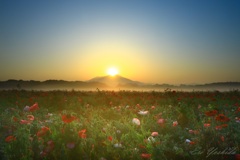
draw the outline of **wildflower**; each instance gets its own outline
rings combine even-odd
[[[27,115],[28,120],[33,121],[34,120],[34,116],[32,115]]]
[[[216,126],[215,129],[217,130],[221,130],[222,128],[222,126]]]
[[[205,114],[207,116],[214,116],[219,112],[216,110],[212,110],[210,111],[206,111]]]
[[[29,106],[25,106],[23,110],[23,111],[28,112],[29,110]]]
[[[38,131],[37,134],[38,137],[41,137],[47,134],[48,131],[49,133],[50,129],[49,128],[44,126],[45,127],[40,128],[42,129]]]
[[[136,118],[133,118],[132,123],[137,124],[135,125],[140,125],[140,120]]]
[[[150,142],[154,143],[156,141],[154,137],[153,136],[149,136],[151,137],[148,137],[147,141],[148,139],[148,142]]]
[[[150,159],[151,158],[151,154],[143,153],[142,152],[141,157],[145,159]]]
[[[153,106],[151,108],[152,110],[156,108],[157,107]]]
[[[192,141],[188,144],[194,145],[195,143],[196,142]]]
[[[34,104],[30,107],[29,107],[28,111],[32,112],[39,109],[38,104],[39,103],[36,103]]]
[[[174,121],[173,124],[174,127],[178,125],[178,122],[176,121]]]
[[[148,111],[139,111],[138,114],[143,115],[147,115],[148,113]]]
[[[164,124],[165,122],[166,121],[162,118],[158,119],[157,123],[160,124]]]
[[[67,115],[62,115],[62,121],[65,123],[69,123],[75,120],[77,118],[75,116]]]
[[[11,142],[16,140],[16,137],[15,137],[11,135],[12,136],[9,136],[5,138],[5,142]]]
[[[79,130],[78,134],[80,138],[86,138],[86,133],[85,135],[86,129],[84,129],[80,131]]]
[[[152,132],[151,136],[156,137],[154,136],[158,136],[158,132]]]
[[[210,127],[211,124],[209,123],[205,123],[204,126],[206,128]]]
[[[109,136],[108,139],[110,141],[114,140],[113,139],[112,136]]]
[[[189,130],[189,133],[192,134],[198,134],[200,132],[197,130]]]
[[[196,143],[195,142],[188,139],[186,139],[185,142],[192,145]]]
[[[122,144],[121,143],[118,143],[114,144],[114,147],[117,148],[121,148],[122,146]]]
[[[31,122],[32,121],[24,120],[20,120],[20,124],[30,124]]]
[[[227,122],[231,120],[223,114],[219,114],[215,119],[217,121],[223,122]]]
[[[240,118],[239,117],[235,117],[236,122],[239,123],[240,123]]]
[[[71,149],[75,148],[75,143],[73,142],[68,142],[66,145],[67,148]]]
[[[119,134],[121,134],[121,131],[119,130],[115,131]]]

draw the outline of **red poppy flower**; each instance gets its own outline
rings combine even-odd
[[[110,141],[114,140],[113,139],[112,136],[109,136],[108,139]]]
[[[37,136],[40,137],[45,136],[43,135],[47,134],[48,130],[49,131],[51,130],[49,128],[44,126],[45,127],[40,128],[42,129],[37,132]]]
[[[29,107],[28,111],[32,112],[39,109],[38,104],[39,103],[36,103],[34,104],[30,107]]]
[[[5,142],[9,142],[14,141],[17,139],[13,136],[9,136],[5,138]]]
[[[223,122],[227,122],[231,120],[223,114],[219,114],[215,119],[217,121]]]
[[[86,133],[85,135],[86,129],[84,129],[80,131],[79,130],[78,134],[80,138],[86,138]]]
[[[75,116],[67,115],[62,115],[62,121],[65,123],[69,123],[75,120],[77,118]]]
[[[151,154],[143,153],[141,155],[142,158],[147,159],[151,158]]]
[[[207,116],[214,116],[219,112],[217,110],[213,110],[211,111],[206,111],[205,114]]]
[[[209,123],[205,123],[204,126],[205,128],[210,127],[211,124]]]
[[[188,143],[192,145],[193,145],[197,142],[192,141],[190,142]]]

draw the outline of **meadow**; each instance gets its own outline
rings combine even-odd
[[[240,92],[236,90],[225,92],[214,91],[204,92],[199,91],[187,92],[175,91],[167,88],[164,92],[148,91],[150,92],[138,91],[73,91],[38,91],[10,90],[0,91],[0,159],[5,160],[19,159],[22,160],[39,160],[43,159],[50,160],[83,160],[135,160],[150,159],[155,160],[186,159],[240,159]]]

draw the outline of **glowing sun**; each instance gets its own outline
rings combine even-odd
[[[111,76],[114,76],[118,74],[119,73],[117,69],[112,67],[113,68],[109,68],[107,71],[107,74]]]

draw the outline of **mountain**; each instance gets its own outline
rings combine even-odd
[[[117,76],[108,76],[96,77],[89,80],[86,82],[96,82],[103,83],[109,86],[110,87],[121,87],[126,86],[124,87],[136,86],[134,87],[142,86],[145,84],[137,81],[134,81],[126,78],[119,75],[115,75]]]
[[[87,81],[73,81],[55,80],[37,81],[31,80],[27,81],[21,80],[15,80],[13,79],[5,81],[0,81],[0,90],[18,89],[33,90],[73,90],[71,89],[78,90],[96,90],[97,88],[101,90],[126,90],[124,89],[131,90],[154,90],[163,91],[167,89],[182,91],[212,91],[216,90],[221,91],[240,90],[240,82],[220,82],[204,84],[192,85],[182,84],[177,86],[168,84],[148,84],[136,81],[118,75],[114,76],[108,76],[96,77],[91,79]]]
[[[36,90],[66,90],[75,89],[86,90],[100,88],[107,88],[108,86],[102,83],[96,82],[91,82],[77,81],[73,81],[55,80],[37,81],[29,80],[31,81],[17,80],[11,80],[13,79],[5,81],[0,81],[0,90],[5,89],[17,89]]]

